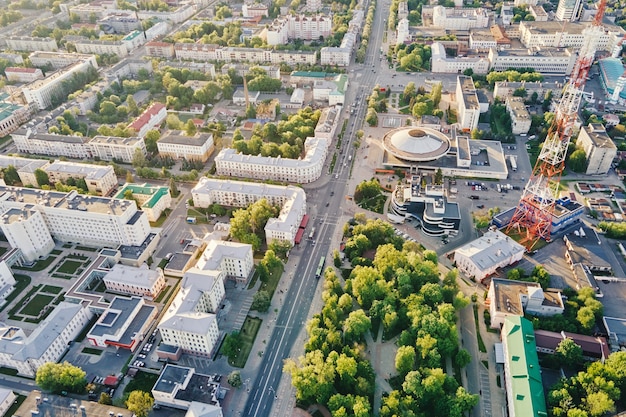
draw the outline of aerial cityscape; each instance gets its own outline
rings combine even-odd
[[[189,417],[470,417],[594,417],[626,415],[626,21],[625,0],[518,0],[494,3],[465,0],[234,0],[0,0],[0,416]]]

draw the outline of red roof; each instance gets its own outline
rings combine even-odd
[[[118,379],[117,377],[113,375],[109,375],[104,379],[103,384],[109,386],[116,386],[118,383]]]
[[[173,44],[165,42],[155,41],[151,41],[145,44],[148,47],[169,47],[173,46]]]
[[[138,132],[139,132],[143,126],[145,126],[150,121],[152,117],[158,114],[161,110],[166,108],[164,104],[160,103],[155,103],[149,108],[141,115],[134,121],[128,126]]]

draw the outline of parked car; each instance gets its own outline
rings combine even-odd
[[[473,200],[478,200],[481,198],[477,195],[470,195],[469,198]]]

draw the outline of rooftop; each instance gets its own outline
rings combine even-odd
[[[608,135],[604,126],[600,123],[589,123],[584,129],[586,133],[588,138],[592,141],[593,145],[598,148],[615,149],[617,148],[614,142]]]
[[[45,170],[48,172],[60,173],[85,177],[86,180],[96,180],[101,179],[113,173],[113,167],[109,165],[95,165],[62,161],[55,161],[48,166]]]
[[[398,158],[410,161],[431,161],[439,158],[446,154],[450,148],[450,139],[443,133],[430,128],[420,127],[403,127],[388,131],[382,139],[385,150]]]
[[[471,259],[472,262],[480,268],[486,270],[499,263],[504,259],[509,258],[520,252],[525,252],[525,247],[498,230],[489,230],[481,237],[472,241],[457,249],[456,251],[466,257]]]
[[[164,143],[181,145],[192,146],[197,146],[202,147],[208,142],[213,142],[213,137],[211,133],[203,133],[197,134],[193,136],[188,136],[184,135],[181,131],[170,131],[165,135],[159,139],[158,143]]]
[[[106,275],[104,279],[116,282],[117,283],[125,283],[150,287],[162,276],[159,270],[150,270],[145,263],[138,267],[129,266],[121,264],[115,264]]]
[[[110,307],[102,314],[96,323],[89,332],[90,335],[109,337],[114,338],[114,342],[128,346],[132,344],[133,339],[145,324],[156,311],[156,307],[144,304],[143,299],[136,297],[128,298],[116,296],[111,303]]]
[[[490,301],[495,304],[496,311],[507,313],[507,315],[516,315],[523,316],[524,312],[522,300],[522,297],[527,298],[539,296],[543,296],[542,306],[547,306],[565,308],[559,292],[547,291],[543,291],[538,283],[497,278],[493,278],[491,284],[494,290],[494,298]]]

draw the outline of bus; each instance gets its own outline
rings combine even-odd
[[[315,234],[315,227],[313,227],[309,234],[308,239],[311,240],[312,240]]]
[[[325,257],[323,255],[320,259],[316,272],[316,279],[319,279],[321,275],[324,265],[325,261]]]

